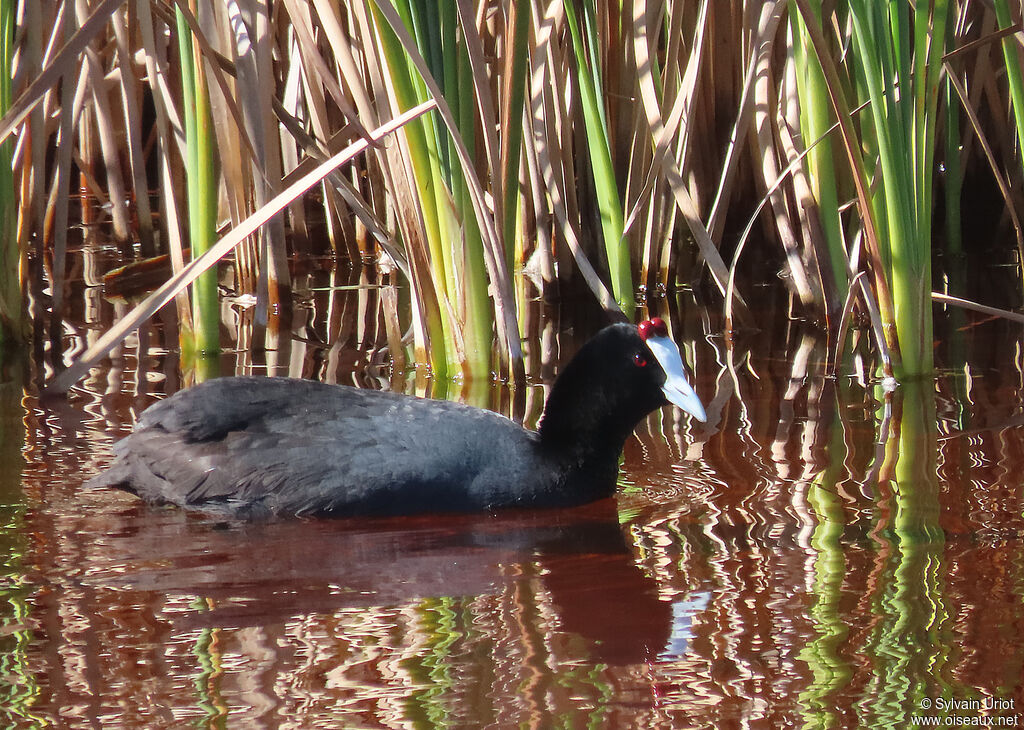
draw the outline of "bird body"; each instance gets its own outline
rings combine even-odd
[[[643,416],[665,403],[672,379],[635,326],[612,324],[583,346],[554,384],[539,431],[531,431],[498,414],[462,404],[288,378],[232,377],[215,379],[173,395],[144,411],[134,432],[114,447],[116,462],[90,485],[126,488],[150,503],[164,503],[242,518],[274,516],[330,516],[488,510],[506,507],[568,506],[610,496],[615,490],[619,456],[626,438]],[[690,386],[684,382],[685,405],[703,420],[704,412]]]

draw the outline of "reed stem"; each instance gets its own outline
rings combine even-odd
[[[210,249],[217,239],[216,231],[218,196],[214,154],[215,142],[210,111],[208,84],[202,56],[192,41],[191,31],[182,10],[178,8],[176,13],[183,93],[183,111],[188,159],[186,164],[187,202],[192,260],[197,258]],[[192,324],[195,350],[201,355],[212,355],[220,352],[220,306],[217,285],[217,273],[215,267],[199,276],[192,286],[193,320]]]
[[[14,178],[12,168],[12,140],[6,140],[0,146],[0,348],[24,342],[27,336],[23,284],[23,259],[17,235]],[[12,0],[0,0],[0,116],[6,114],[11,104],[11,88],[15,14],[17,3]]]

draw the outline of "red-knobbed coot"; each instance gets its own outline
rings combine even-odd
[[[565,367],[552,387],[538,431],[527,430],[499,414],[456,403],[286,378],[224,377],[180,392],[146,409],[133,433],[113,447],[117,458],[111,468],[91,481],[89,486],[117,486],[135,493],[149,503],[164,503],[242,518],[303,515],[335,516],[483,510],[505,507],[568,506],[610,496],[615,489],[619,457],[625,441],[640,420],[659,407],[672,402],[703,422],[706,413],[685,375],[679,353],[660,317],[638,325],[614,324],[594,335]]]

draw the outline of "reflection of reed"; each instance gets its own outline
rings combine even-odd
[[[21,482],[24,460],[21,453],[26,441],[26,429],[21,410],[21,403],[24,391],[22,362],[17,357],[11,361],[0,361],[0,718],[10,726],[35,724],[41,722],[32,707],[40,691],[39,682],[29,658],[33,636],[34,621],[31,588],[23,579],[30,545],[25,532],[25,511]]]
[[[813,680],[801,696],[806,727],[832,728],[838,724],[838,718],[833,709],[832,695],[841,691],[851,678],[850,661],[839,651],[849,632],[840,615],[840,599],[845,568],[845,555],[840,543],[846,520],[837,485],[848,456],[846,448],[847,442],[831,382],[815,378],[814,398],[817,414],[814,431],[808,433],[813,459],[807,463],[806,499],[814,528],[809,542],[802,545],[808,554],[808,573],[813,575],[811,590],[814,596],[814,603],[810,610],[818,637],[811,640],[799,655],[812,672]]]
[[[713,584],[719,599],[701,622],[687,658],[665,665],[669,700],[686,708],[702,704],[710,695],[723,714],[711,722],[726,721],[729,703],[746,718],[758,718],[762,706],[748,697],[781,702],[780,688],[795,678],[785,671],[805,666],[809,673],[795,684],[802,699],[801,723],[824,727],[903,722],[922,696],[971,693],[963,681],[950,682],[964,636],[951,633],[950,586],[945,575],[936,479],[969,463],[960,457],[952,470],[943,454],[955,448],[953,443],[938,450],[934,440],[936,416],[928,398],[907,401],[908,387],[899,391],[894,430],[886,420],[875,423],[868,391],[822,379],[821,345],[801,340],[790,372],[774,374],[770,360],[757,374],[735,371],[730,390],[751,401],[750,409],[740,405],[738,429],[729,428],[727,411],[719,432],[702,451],[704,458],[693,481],[703,486],[721,484],[708,498],[695,489],[669,496],[684,503],[667,517],[629,513],[641,561],[663,584],[679,586],[678,592],[693,591],[702,579]],[[646,474],[647,489],[657,488],[659,470],[676,472],[679,452],[647,436],[641,458],[653,462],[655,475]],[[999,513],[998,524],[1021,524],[1020,514],[1011,514],[1004,508],[953,509],[946,519],[968,520],[963,529],[990,531],[984,523]],[[954,492],[975,501],[992,490],[956,481]],[[979,482],[1005,484],[1013,480],[995,464]],[[967,447],[983,463],[1004,450],[990,445],[982,451]],[[879,469],[887,453],[900,455],[894,472]],[[805,576],[796,596],[786,594],[795,571]],[[872,435],[891,433],[888,450],[875,448]],[[780,400],[760,395],[785,378]],[[1006,403],[995,409],[994,420],[1006,419]],[[1019,428],[1008,432],[1019,449]],[[809,610],[793,610],[806,600]]]

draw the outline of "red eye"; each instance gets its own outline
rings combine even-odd
[[[633,357],[634,364],[639,367],[646,367],[647,361],[641,353],[637,351]]]

